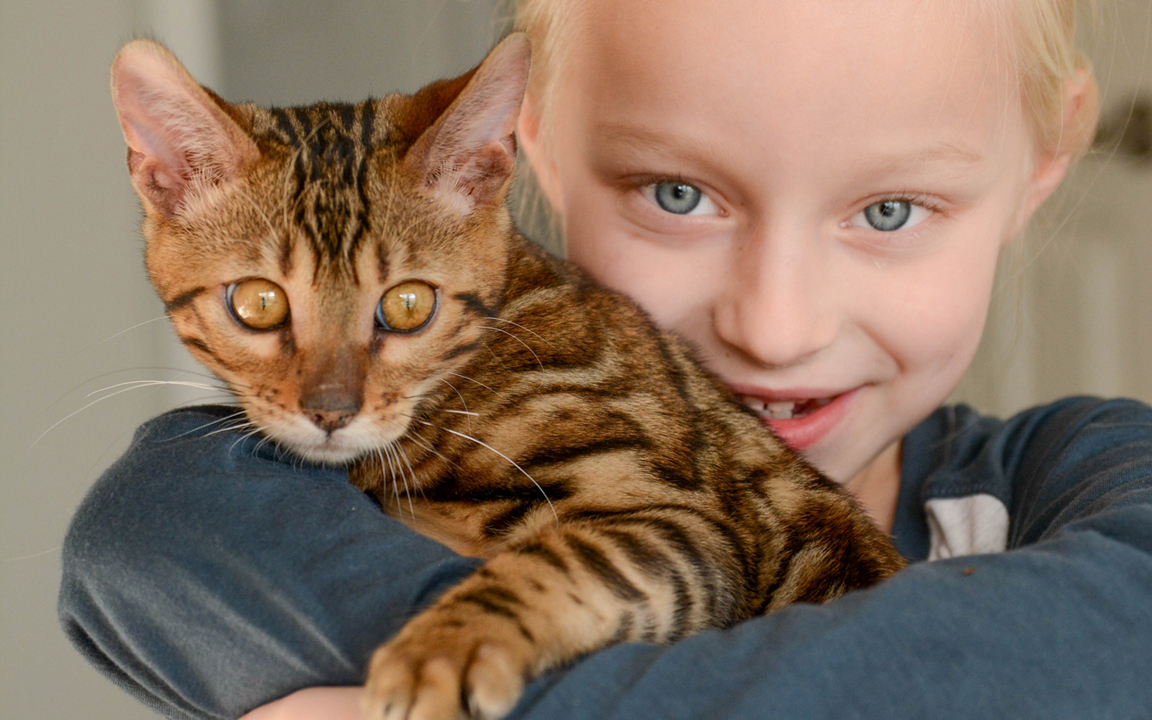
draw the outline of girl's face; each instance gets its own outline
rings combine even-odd
[[[545,190],[562,213],[569,256],[603,282],[634,297],[663,325],[693,340],[705,363],[737,391],[783,439],[832,477],[847,483],[943,401],[966,370],[981,337],[998,253],[1038,200],[1038,175],[1014,79],[999,59],[991,22],[950,16],[943,3],[908,0],[821,0],[789,1],[595,0],[574,23],[548,127],[546,155],[538,151],[531,113],[520,128]]]

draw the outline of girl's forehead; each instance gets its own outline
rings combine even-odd
[[[865,135],[889,135],[894,143],[909,140],[909,135],[935,135],[936,141],[956,147],[1002,143],[1005,132],[1024,132],[1016,79],[1009,70],[998,34],[1000,25],[987,14],[955,11],[950,0],[716,0],[704,3],[693,0],[593,0],[589,11],[577,19],[559,79],[558,111],[581,114],[591,123],[613,127],[638,125],[658,132],[681,123],[687,133],[703,136],[794,137],[823,135],[829,146]]]
[[[999,14],[958,10],[951,0],[714,0],[591,0],[590,11],[572,18],[577,30],[571,35],[569,61],[599,75],[603,81],[637,79],[662,85],[733,77],[749,92],[765,87],[814,87],[824,84],[850,83],[865,89],[924,81],[941,87],[977,76],[982,83],[989,74],[1009,76],[1002,45],[1003,23],[995,21]],[[982,0],[963,0],[969,7],[985,5]]]

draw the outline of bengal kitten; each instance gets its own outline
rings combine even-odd
[[[668,642],[801,601],[823,602],[887,578],[904,564],[885,536],[846,493],[784,447],[733,393],[697,363],[683,340],[656,328],[635,304],[530,244],[514,229],[505,201],[514,168],[514,128],[529,69],[529,43],[516,33],[503,41],[479,67],[459,78],[434,83],[414,95],[281,109],[229,103],[197,84],[170,53],[152,41],[135,41],[122,48],[112,68],[112,93],[128,146],[128,169],[143,205],[147,268],[183,344],[231,389],[252,423],[285,448],[309,460],[348,465],[352,480],[409,527],[488,563],[408,624],[374,655],[366,677],[370,717],[500,718],[514,706],[527,680],[583,653],[622,641]]]

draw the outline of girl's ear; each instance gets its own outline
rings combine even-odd
[[[242,167],[258,155],[255,144],[224,109],[225,103],[196,82],[170,52],[157,43],[147,40],[137,40],[124,45],[114,60],[111,73],[112,96],[128,148],[128,167],[135,188],[147,210],[171,217],[177,213],[189,188],[195,183],[216,183],[232,179]]]
[[[1016,229],[1020,231],[1048,197],[1052,194],[1066,176],[1074,159],[1087,150],[1093,139],[1099,114],[1099,100],[1098,87],[1092,73],[1085,69],[1066,81],[1060,134],[1054,147],[1038,149],[1034,171]]]
[[[536,99],[530,91],[525,96],[518,120],[516,132],[520,147],[527,158],[535,176],[538,185],[554,211],[562,216],[563,212],[562,196],[559,190],[556,169],[549,156],[539,144],[540,126],[541,122]]]

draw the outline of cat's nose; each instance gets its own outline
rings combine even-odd
[[[330,411],[312,411],[307,414],[311,421],[321,429],[329,433],[344,427],[349,423],[356,413],[354,412]]]
[[[329,433],[344,427],[350,423],[360,409],[359,395],[344,386],[321,386],[314,391],[306,394],[300,400],[301,408],[305,414],[317,427]]]

